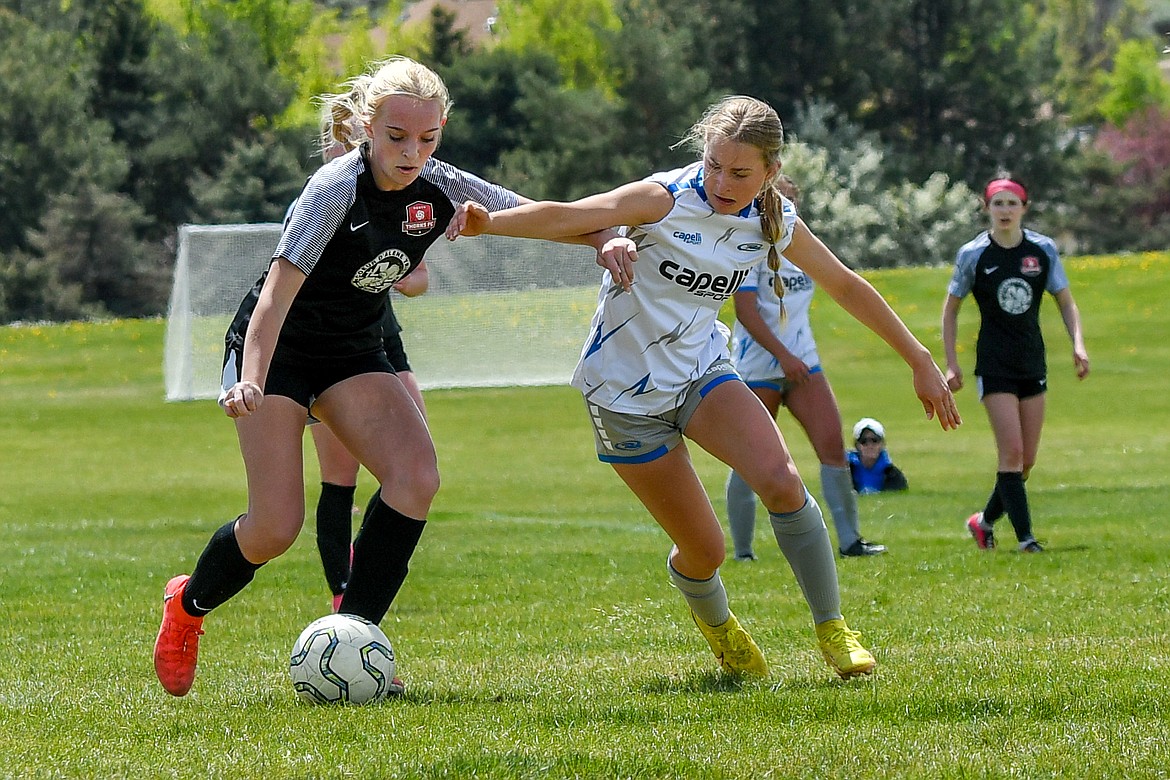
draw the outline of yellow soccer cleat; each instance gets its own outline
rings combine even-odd
[[[767,676],[768,672],[767,662],[755,642],[732,613],[725,623],[717,627],[708,626],[691,611],[691,617],[710,646],[718,661],[721,669],[729,674]]]
[[[871,674],[876,665],[875,657],[860,642],[860,633],[849,629],[843,619],[833,619],[815,625],[819,647],[825,660],[837,673],[844,680],[855,676]]]

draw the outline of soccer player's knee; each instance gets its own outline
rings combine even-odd
[[[726,556],[726,547],[722,540],[720,544],[707,546],[700,549],[694,557],[695,562],[705,570],[711,571],[713,574],[723,563]]]
[[[806,493],[805,486],[797,474],[793,471],[777,471],[766,479],[761,485],[754,488],[761,501],[770,512],[789,512],[797,510],[804,504]]]
[[[432,461],[427,462],[415,462],[408,468],[397,468],[383,484],[383,496],[409,497],[410,503],[424,503],[429,504],[437,493],[440,485],[440,480],[437,465]]]
[[[301,522],[292,521],[281,523],[269,523],[259,527],[252,537],[252,543],[248,552],[248,558],[258,557],[266,561],[280,556],[290,548],[298,537],[301,526]]]

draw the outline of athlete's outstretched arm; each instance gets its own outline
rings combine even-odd
[[[787,258],[805,271],[845,310],[889,344],[913,370],[915,392],[925,408],[928,419],[936,417],[943,429],[953,429],[962,423],[952,393],[929,351],[909,330],[903,322],[871,284],[846,266],[811,232],[802,220],[798,218],[791,243],[784,253]]]
[[[636,251],[632,242],[618,236],[612,229],[616,227],[656,222],[665,217],[673,206],[673,197],[663,186],[650,182],[638,181],[572,202],[541,201],[490,213],[480,204],[470,201],[458,207],[445,233],[449,241],[464,236],[488,234],[586,244],[598,250],[598,265],[609,271],[614,282],[629,290],[633,279]]]
[[[469,201],[458,208],[446,231],[447,238],[453,240],[458,237],[485,234],[552,240],[585,235],[608,228],[656,222],[665,217],[673,205],[673,196],[662,186],[652,182],[640,181],[627,184],[610,191],[593,195],[571,202],[544,201],[526,204],[495,212],[488,212],[482,205]]]

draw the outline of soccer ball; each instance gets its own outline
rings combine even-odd
[[[377,625],[356,615],[344,614],[331,614],[314,621],[307,626],[293,645],[290,662],[290,675],[298,697],[309,703],[362,704],[386,695],[394,679],[395,657],[390,641]]]

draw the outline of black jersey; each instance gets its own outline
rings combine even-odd
[[[387,191],[377,188],[368,162],[368,144],[324,165],[310,177],[290,213],[273,258],[284,257],[307,276],[291,306],[278,339],[273,362],[355,356],[382,350],[383,326],[391,286],[412,271],[424,258],[425,252],[443,233],[458,204],[473,199],[493,211],[520,204],[517,194],[431,157],[414,183],[401,190]],[[241,346],[267,270],[245,297],[227,333],[228,346]]]
[[[948,288],[950,295],[960,298],[972,292],[980,312],[981,321],[976,348],[975,375],[1023,379],[1043,379],[1046,375],[1045,348],[1039,320],[1039,311],[1044,291],[1056,294],[1069,286],[1053,239],[1025,228],[1022,241],[1016,247],[1006,248],[997,245],[986,231],[959,249],[953,277]]]

